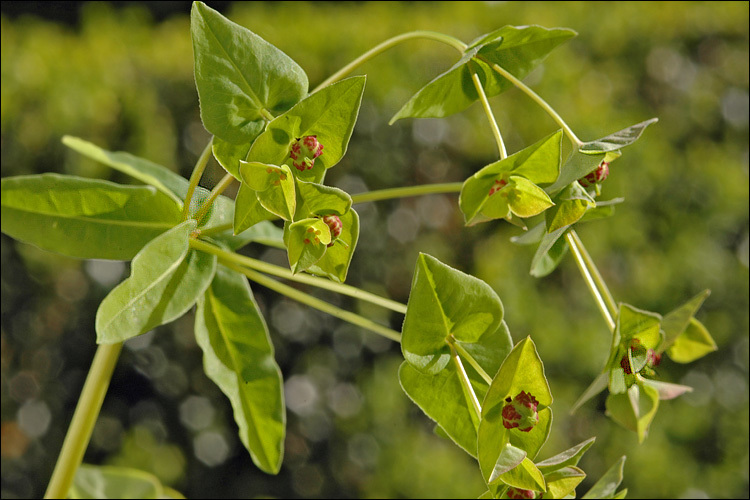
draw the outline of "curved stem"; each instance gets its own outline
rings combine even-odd
[[[489,103],[478,75],[475,71],[472,74],[472,80],[482,103],[484,109],[497,144],[499,155],[501,160],[507,157],[506,149],[498,126]]]
[[[264,119],[269,122],[275,119],[275,117],[271,112],[264,108],[260,108],[259,112]]]
[[[456,193],[460,192],[463,185],[462,181],[454,183],[441,183],[402,187],[371,191],[357,194],[351,196],[353,204],[414,196],[443,193]]]
[[[274,279],[253,270],[244,268],[232,263],[224,263],[225,266],[238,272],[243,274],[253,281],[284,295],[292,299],[327,313],[342,320],[363,328],[400,343],[401,336],[400,333],[359,315],[332,305],[289,286],[279,282]]]
[[[481,415],[482,411],[481,406],[471,384],[460,358],[457,353],[454,342],[449,341],[448,343],[451,351],[451,357],[456,367],[458,376],[464,390],[466,396],[470,401],[471,407],[474,411],[473,416],[475,416],[477,424],[481,419]]]
[[[192,199],[194,192],[206,167],[212,151],[212,146],[213,138],[208,143],[199,157],[193,170],[191,175],[182,213],[182,220],[184,221],[188,219]]]
[[[610,331],[614,332],[615,327],[615,323],[612,316],[609,311],[602,295],[596,285],[595,281],[590,274],[576,241],[568,231],[565,236],[573,254],[580,271],[594,298],[596,303],[609,327]]]
[[[451,46],[455,48],[462,54],[466,49],[467,45],[455,38],[445,34],[429,31],[414,31],[392,37],[369,50],[335,73],[318,85],[311,93],[312,94],[344,77],[359,66],[388,49],[406,40],[419,38],[435,40]]]
[[[110,345],[103,344],[98,347],[85,382],[59,456],[53,472],[44,498],[67,498],[69,490],[72,484],[75,474],[83,459],[84,454],[87,447],[113,372],[123,344],[118,343]]]
[[[614,298],[607,286],[592,258],[587,251],[583,243],[580,239],[575,230],[571,229],[569,233],[571,237],[576,243],[578,249],[601,294],[611,315],[616,318],[618,312],[618,307]]]
[[[304,274],[294,274],[288,269],[255,259],[227,251],[203,241],[190,238],[191,247],[217,256],[224,265],[232,264],[249,268],[296,282],[310,285],[335,292],[372,303],[402,314],[406,314],[406,305],[342,283],[337,283],[326,279]]]
[[[583,143],[574,133],[564,120],[559,115],[549,104],[520,80],[497,64],[490,62],[480,55],[475,57],[491,66],[494,70],[512,83],[523,92],[529,96],[533,100],[562,128],[572,142],[579,148]]]
[[[214,188],[204,202],[199,210],[195,213],[194,218],[200,222],[207,213],[215,199],[236,179],[230,174],[226,174]]]

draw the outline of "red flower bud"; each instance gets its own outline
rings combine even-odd
[[[526,432],[531,431],[538,422],[538,411],[537,413],[538,402],[532,394],[522,391],[511,401],[510,397],[506,398],[507,404],[503,407],[502,412],[503,426],[508,429],[517,428],[521,431]]]
[[[341,234],[343,226],[340,219],[337,215],[331,214],[322,217],[322,219],[328,226],[330,230],[331,234],[331,243],[328,244],[328,248],[334,244],[334,240]]]
[[[496,179],[493,184],[489,191],[489,192],[488,196],[491,196],[505,187],[508,183],[506,180],[498,180]]]
[[[506,493],[508,498],[513,499],[534,499],[536,495],[534,491],[510,487]]]
[[[309,170],[313,167],[315,158],[321,155],[323,151],[323,145],[319,143],[315,135],[298,138],[291,146],[289,155],[295,168],[301,171]]]
[[[603,182],[608,177],[609,171],[609,162],[602,161],[597,167],[597,168],[586,176],[577,181],[584,187],[588,187],[595,184]]]

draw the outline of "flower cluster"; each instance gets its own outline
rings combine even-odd
[[[506,398],[507,404],[503,407],[502,412],[503,426],[508,429],[518,428],[518,430],[525,432],[530,432],[539,421],[537,408],[539,403],[532,394],[521,391],[512,401],[510,397]]]
[[[308,170],[313,168],[315,159],[323,153],[323,145],[317,139],[317,135],[311,135],[297,139],[291,146],[289,154],[293,165],[297,170],[302,171]]]

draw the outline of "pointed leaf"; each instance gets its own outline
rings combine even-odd
[[[108,344],[121,342],[178,318],[188,310],[211,282],[216,268],[216,256],[196,251],[190,251],[188,241],[191,233],[196,227],[195,221],[189,220],[164,233],[147,244],[133,259],[130,276],[111,291],[100,304],[96,316],[97,344]]]
[[[354,209],[350,209],[346,213],[340,216],[342,227],[341,234],[333,241],[333,245],[328,247],[322,257],[305,270],[306,272],[317,275],[326,277],[334,281],[342,283],[345,281],[351,261],[354,252],[358,241],[360,225],[358,213]]]
[[[280,370],[274,359],[274,349],[264,320],[259,311],[247,281],[244,277],[221,266],[204,297],[199,302],[196,315],[195,332],[197,341],[204,353],[204,365],[206,373],[230,399],[238,426],[240,439],[249,452],[254,463],[263,471],[272,474],[279,473],[282,461],[286,421],[283,394],[283,382]]]
[[[548,232],[553,232],[558,229],[570,226],[582,218],[589,208],[596,206],[596,202],[588,194],[576,181],[562,191],[555,199],[557,208],[546,213]]]
[[[485,333],[477,342],[471,343],[457,341],[482,368],[490,377],[494,377],[505,359],[512,349],[513,345],[507,324],[503,320],[497,330]],[[467,366],[467,370],[471,373],[472,370]],[[478,397],[483,398],[484,394],[482,392],[481,397],[477,394]]]
[[[352,203],[351,197],[344,191],[340,189],[316,183],[302,181],[298,179],[296,183],[297,191],[297,209],[294,218],[296,220],[316,216],[320,216],[332,214],[341,216],[350,210]]]
[[[594,171],[601,162],[605,160],[606,156],[604,153],[598,154],[584,154],[575,149],[568,157],[563,164],[560,170],[560,174],[556,181],[551,185],[544,189],[553,198],[562,190],[572,183]]]
[[[586,222],[610,217],[614,215],[615,211],[615,205],[624,202],[624,198],[615,198],[611,200],[601,201],[600,200],[596,201],[596,206],[590,207],[588,208],[579,222]]]
[[[512,212],[519,217],[525,218],[534,216],[541,213],[554,204],[545,191],[530,181],[520,176],[510,176],[509,181],[509,185],[508,204]]]
[[[576,487],[582,482],[586,475],[580,468],[571,466],[556,470],[548,475],[545,473],[545,477],[547,488],[547,492],[543,498],[565,499],[569,494],[573,494]]]
[[[664,341],[659,349],[659,353],[667,350],[675,341],[688,327],[690,321],[701,306],[704,301],[710,294],[710,290],[703,290],[703,291],[676,309],[665,315],[662,321],[662,328],[664,332]]]
[[[403,329],[401,346],[405,359],[418,369],[426,373],[434,374],[443,369],[448,362],[450,355],[446,339],[452,335],[455,340],[469,343],[478,341],[486,332],[494,332],[498,328],[503,317],[503,306],[494,290],[481,280],[445,265],[433,257],[420,253],[412,283]]]
[[[220,242],[231,250],[235,251],[250,243],[255,242],[268,246],[282,249],[286,248],[283,242],[283,230],[268,221],[262,221],[236,235],[224,233],[211,237]]]
[[[1,179],[2,204],[0,220],[3,232],[14,238],[41,248],[73,257],[124,260],[131,260],[145,244],[180,222],[181,216],[179,207],[173,200],[151,186],[125,186],[105,181],[53,174],[7,177]]]
[[[523,450],[515,447],[508,443],[505,446],[500,453],[487,483],[491,484],[496,483],[500,478],[500,476],[520,465],[526,458],[526,452]]]
[[[647,126],[658,121],[658,118],[653,118],[637,124],[614,133],[603,138],[592,141],[584,142],[579,149],[580,152],[586,154],[593,154],[597,155],[601,153],[618,150],[635,142],[641,135]]]
[[[264,122],[262,110],[274,113],[281,113],[289,109],[307,94],[308,80],[302,68],[284,53],[249,30],[230,21],[213,9],[200,2],[194,2],[191,14],[191,30],[195,62],[195,78],[201,105],[201,120],[208,131],[224,140],[234,143],[250,143],[263,130]]]
[[[307,97],[285,113],[269,123],[264,133],[259,136],[248,153],[248,159],[265,163],[279,165],[286,163],[292,165],[288,161],[291,146],[298,138],[315,135],[319,143],[323,145],[323,153],[315,159],[313,169],[301,172],[293,168],[295,176],[307,181],[321,182],[326,170],[338,163],[345,153],[357,118],[365,83],[365,76],[356,76],[339,81]]]
[[[672,360],[679,363],[688,363],[700,358],[711,352],[716,351],[718,348],[714,340],[703,324],[695,318],[691,318],[688,326],[667,351],[667,353]]]
[[[479,98],[471,76],[474,71],[478,74],[487,97],[492,97],[512,87],[510,82],[491,69],[490,64],[495,63],[521,80],[545,59],[548,53],[561,43],[576,35],[573,31],[559,28],[549,29],[538,26],[517,27],[507,26],[480,38],[468,46],[462,58],[448,70],[437,77],[423,87],[403,106],[389,122],[391,124],[400,118],[415,117],[444,117],[464,110]],[[480,56],[483,60],[475,59]]]
[[[286,220],[291,220],[296,210],[296,194],[294,177],[287,165],[276,166],[257,162],[248,162],[240,161],[240,174],[244,183],[255,191],[260,205],[270,212]]]
[[[624,455],[602,476],[582,498],[585,499],[601,499],[614,498],[617,490],[623,478],[623,473],[624,465],[626,458]]]
[[[623,345],[629,344],[631,339],[637,338],[646,349],[656,349],[662,340],[663,335],[660,329],[661,316],[659,314],[644,310],[638,309],[628,304],[621,303],[618,314],[615,335]]]
[[[551,246],[543,253],[535,255],[532,261],[532,266],[530,270],[531,275],[538,278],[546,276],[553,272],[558,266],[567,253],[569,246],[567,242],[564,238],[556,237],[559,233],[555,232],[550,240],[554,240]],[[555,230],[564,233],[566,227]]]
[[[634,384],[624,394],[614,394],[610,393],[606,401],[606,412],[612,419],[624,427],[637,433],[640,444],[645,440],[650,425],[658,409],[659,397],[657,390],[652,387]]]
[[[518,466],[513,468],[498,477],[498,481],[516,488],[522,489],[547,491],[546,482],[543,474],[536,467],[532,460],[526,456]]]
[[[657,390],[660,400],[666,400],[673,399],[687,392],[692,392],[693,388],[688,386],[658,381],[644,378],[641,382]]]
[[[607,370],[598,375],[597,377],[589,386],[574,404],[570,412],[573,413],[590,399],[598,394],[607,388],[609,379]]]
[[[221,166],[236,179],[242,180],[239,172],[240,160],[245,160],[250,149],[252,142],[249,141],[236,144],[223,140],[215,135],[212,141],[212,151],[214,156]]]
[[[558,454],[543,461],[536,463],[536,466],[546,475],[552,472],[563,468],[576,466],[584,454],[593,444],[596,438],[593,437],[570,448]]]

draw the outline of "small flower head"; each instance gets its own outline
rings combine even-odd
[[[505,187],[508,183],[505,179],[496,179],[491,187],[489,191],[488,196],[491,196]]]
[[[343,229],[343,225],[340,219],[337,215],[331,214],[322,217],[322,220],[326,223],[330,230],[331,234],[331,243],[328,244],[328,248],[334,244],[334,240],[339,237]]]
[[[596,169],[584,177],[577,181],[584,187],[588,187],[593,185],[602,183],[608,177],[609,173],[609,163],[603,160],[597,167]]]
[[[513,499],[534,499],[536,496],[534,491],[510,487],[506,493],[508,498]]]
[[[507,404],[503,407],[502,412],[503,426],[508,429],[518,428],[518,430],[525,432],[530,432],[539,421],[537,408],[539,403],[532,394],[521,391],[512,401],[510,397],[506,398]]]
[[[313,168],[315,159],[323,153],[323,145],[318,142],[316,134],[299,138],[291,145],[289,156],[292,160],[293,166],[300,171],[308,170]]]

